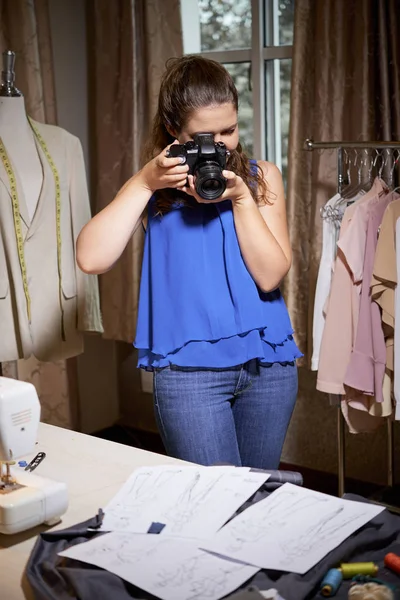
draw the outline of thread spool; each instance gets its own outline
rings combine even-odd
[[[399,556],[394,553],[388,553],[384,558],[384,564],[385,566],[398,574],[400,574],[400,556]]]
[[[375,583],[368,583],[364,584],[357,584],[353,585],[349,590],[348,595],[348,600],[394,600],[394,596],[392,590],[384,585],[380,585]]]
[[[343,578],[340,570],[332,568],[328,571],[325,576],[321,583],[320,592],[322,596],[326,597],[330,597],[335,595],[341,584]]]
[[[350,579],[358,575],[364,575],[375,576],[378,571],[378,566],[371,562],[367,562],[363,563],[343,563],[339,566],[342,573],[343,579]]]

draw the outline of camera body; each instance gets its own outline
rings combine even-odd
[[[229,156],[229,152],[226,148],[225,144],[221,142],[215,143],[214,136],[210,133],[200,133],[195,135],[193,141],[189,141],[184,144],[175,144],[170,147],[168,156],[173,157],[184,157],[186,163],[189,167],[189,173],[195,177],[195,189],[199,196],[206,200],[214,200],[220,197],[226,189],[226,181],[221,172],[226,168],[227,157]]]

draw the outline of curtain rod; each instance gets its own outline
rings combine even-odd
[[[328,142],[320,141],[316,142],[310,138],[305,141],[305,149],[311,151],[315,149],[346,148],[379,149],[379,148],[383,149],[387,148],[388,149],[392,148],[393,149],[400,148],[400,142],[390,141],[386,142],[374,141],[364,141],[366,142],[358,141],[337,141],[333,142],[327,141]]]

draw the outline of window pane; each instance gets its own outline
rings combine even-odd
[[[290,99],[291,73],[292,59],[282,59],[277,60],[266,61],[265,67],[266,81],[266,137],[267,143],[266,154],[268,159],[276,163],[282,171],[285,184],[287,180],[287,164],[290,113]]]
[[[250,70],[250,63],[230,63],[224,65],[233,78],[236,87],[238,91],[239,99],[239,129],[240,141],[245,151],[252,157],[253,147],[253,122],[252,95],[249,84]]]
[[[265,12],[265,40],[264,42],[265,46],[272,46],[293,45],[294,10],[294,4],[295,0],[264,0]]]
[[[181,11],[184,31],[191,31],[191,39],[187,39],[190,50],[185,48],[185,52],[199,52],[217,50],[215,51],[251,48],[251,0],[181,0]],[[193,39],[199,47],[195,48],[193,44]]]
[[[294,0],[277,0],[278,8],[279,34],[279,45],[292,45],[293,43],[294,10]]]
[[[282,170],[284,181],[287,182],[288,150],[289,133],[290,113],[290,100],[291,78],[292,59],[285,59],[278,61],[280,64],[280,107],[281,129],[281,150]]]

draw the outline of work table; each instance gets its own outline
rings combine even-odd
[[[37,443],[33,454],[24,458],[29,461],[39,452],[46,452],[46,457],[34,472],[36,475],[65,482],[68,486],[69,506],[60,523],[53,528],[62,529],[76,524],[92,517],[109,502],[133,471],[138,467],[168,464],[185,464],[176,459],[57,427],[40,423]],[[5,600],[32,600],[33,596],[24,576],[24,572],[30,553],[39,534],[49,528],[41,526],[12,536],[0,535],[0,564],[1,568],[0,595]]]

